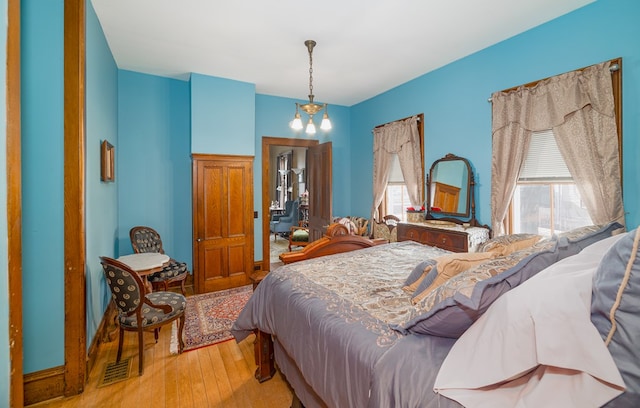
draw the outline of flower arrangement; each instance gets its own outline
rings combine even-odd
[[[425,207],[424,205],[417,209],[414,207],[413,206],[407,207],[406,211],[409,212],[423,212],[425,211]]]

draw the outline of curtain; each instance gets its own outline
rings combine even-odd
[[[558,147],[575,182],[591,218],[596,225],[615,220],[624,224],[620,164],[610,69],[610,61],[588,67],[583,70],[570,72],[541,81],[533,87],[521,87],[509,92],[497,92],[492,95],[493,109],[492,133],[493,137],[491,202],[492,206],[492,227],[496,235],[504,234],[505,229],[504,223],[509,202],[513,193],[520,169],[529,145],[531,132],[553,129]]]
[[[382,202],[388,181],[393,154],[397,154],[405,183],[407,188],[411,204],[418,207],[422,205],[423,179],[420,146],[420,140],[417,123],[419,117],[415,116],[410,118],[393,122],[373,129],[374,136],[373,157],[373,203],[371,211],[372,220],[380,220],[378,209]]]

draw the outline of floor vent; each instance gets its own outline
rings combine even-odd
[[[119,362],[107,363],[103,372],[101,380],[97,386],[100,387],[112,384],[121,381],[125,380],[129,378],[130,364],[130,360],[129,358],[123,359]]]

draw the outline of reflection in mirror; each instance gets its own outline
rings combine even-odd
[[[467,222],[466,217],[471,225],[475,226],[477,222],[475,218],[474,183],[471,167],[467,159],[450,154],[434,162],[430,170],[429,177],[427,181],[428,204],[426,220],[444,219],[458,223]]]
[[[467,187],[469,182],[468,171],[463,160],[451,160],[449,161],[440,161],[433,169],[431,189],[432,189],[432,199],[431,206],[439,209],[442,213],[463,214],[467,213],[468,191]]]

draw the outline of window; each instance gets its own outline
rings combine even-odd
[[[547,236],[594,223],[586,208],[586,202],[593,212],[599,213],[593,217],[603,218],[603,212],[593,208],[597,201],[610,199],[617,203],[622,197],[606,197],[601,194],[596,197],[586,197],[589,201],[584,201],[559,151],[553,129],[532,133],[530,145],[519,173],[514,193],[509,202],[499,199],[492,199],[492,205],[499,210],[492,209],[492,215],[501,215],[508,204],[507,216],[505,220],[493,221],[499,233],[535,233]],[[607,131],[600,134],[609,137],[617,137],[618,157],[614,158],[610,150],[597,151],[603,160],[602,165],[617,160],[622,174],[622,156],[621,113],[622,107],[621,58],[608,61],[611,78],[617,135]],[[493,163],[499,170],[499,176],[513,177],[513,167],[507,166],[509,153]],[[504,126],[494,133],[494,143],[498,134],[500,146],[505,147],[509,145],[508,140],[509,134]],[[544,79],[501,91],[506,95],[515,90],[537,87]],[[537,123],[546,126],[561,126],[545,119],[542,114]],[[617,179],[617,175],[612,172],[604,175],[605,182],[609,183]],[[502,99],[501,109],[514,106],[513,102]],[[556,110],[551,106],[547,106],[541,101],[537,106],[541,109]],[[620,217],[613,209],[611,214],[604,214],[610,218]],[[514,143],[513,155],[522,147]],[[571,98],[569,94],[558,93],[557,97]],[[556,115],[569,112],[558,108]],[[586,173],[590,177],[594,177],[597,173]],[[506,149],[497,151],[503,153],[509,151]],[[598,145],[592,146],[593,142],[590,147],[595,150]],[[557,102],[556,107],[564,105]],[[526,104],[531,107],[532,101]],[[586,172],[582,168],[581,175]]]
[[[373,130],[374,178],[373,182],[374,202],[371,214],[378,222],[388,215],[392,215],[402,220],[406,220],[406,208],[412,205],[408,193],[414,194],[413,188],[416,187],[417,196],[412,198],[419,203],[424,203],[424,114],[418,114],[403,119],[376,126]],[[397,151],[406,159],[411,169],[416,169],[419,159],[420,173],[411,171],[406,182],[400,167],[400,160]],[[386,180],[381,177],[387,173]],[[375,159],[380,154],[380,160]]]
[[[558,149],[552,130],[532,133],[530,146],[518,179],[511,205],[512,233],[533,233],[548,236],[593,223],[581,199],[577,188]]]
[[[387,213],[396,216],[402,221],[406,221],[406,208],[411,206],[409,197],[405,183],[388,183],[385,194]]]
[[[391,167],[389,178],[385,192],[386,215],[390,214],[398,217],[401,221],[406,221],[406,208],[411,205],[408,193],[400,167],[398,156],[394,155]]]

